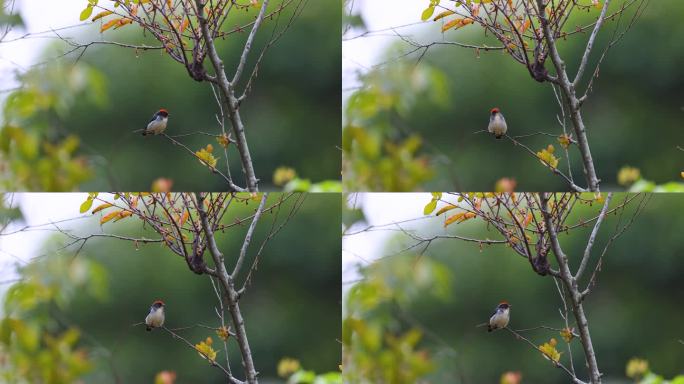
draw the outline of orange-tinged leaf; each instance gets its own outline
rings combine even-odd
[[[189,217],[189,211],[185,209],[181,217],[180,222],[180,226],[182,227],[185,223]]]
[[[565,341],[569,343],[574,337],[574,332],[573,334],[574,328],[565,328],[560,331],[560,334]]]
[[[445,222],[444,227],[445,227],[455,222],[460,223],[473,218],[476,216],[475,213],[471,212],[461,212],[463,213],[458,213],[446,219]]]
[[[523,223],[523,227],[526,228],[531,222],[533,218],[533,214],[530,212],[528,212],[526,217]]]
[[[571,142],[571,141],[570,137],[566,134],[562,134],[564,135],[560,135],[557,139],[560,145],[565,148],[567,149],[569,146]]]
[[[458,29],[474,22],[472,19],[466,19],[456,18],[458,19],[454,19],[449,22],[445,23],[442,27],[442,32],[444,32],[450,29]]]
[[[527,19],[523,24],[520,31],[522,35],[522,33],[523,33],[529,28],[531,24],[530,19]]]
[[[187,18],[185,18],[182,23],[180,27],[180,33],[182,34],[188,26],[189,24],[189,19]]]
[[[112,14],[114,12],[106,10],[108,11],[99,12],[97,15],[93,17],[91,21],[93,21],[93,22],[99,19]]]
[[[132,20],[130,19],[119,19],[119,22],[117,22],[117,25],[113,28],[116,29],[120,28],[128,24],[131,24],[132,22]]]
[[[561,354],[556,348],[557,342],[555,338],[551,338],[550,341],[538,347],[540,352],[547,358],[555,362],[559,362]]]
[[[122,211],[115,219],[114,217],[114,222],[116,222],[127,217],[131,216],[132,214],[132,212],[130,211]]]
[[[113,205],[109,203],[105,203],[98,206],[94,209],[93,208],[92,214],[94,214],[105,209],[113,206]]]
[[[115,25],[117,24],[120,19],[113,19],[103,24],[101,28],[100,32],[103,32],[109,29]]]
[[[119,215],[121,211],[113,211],[104,216],[100,219],[100,224],[103,224],[113,219]]]

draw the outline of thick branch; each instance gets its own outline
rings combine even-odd
[[[566,72],[566,66],[564,62],[561,58],[557,48],[554,36],[545,13],[546,6],[543,0],[537,0],[539,11],[539,18],[541,22],[545,40],[547,41],[550,56],[557,73],[557,79],[564,96],[564,98],[569,108],[571,120],[577,137],[578,145],[582,158],[585,176],[590,191],[599,191],[599,180],[596,173],[586,134],[586,130],[581,113],[581,104],[577,98],[575,93],[575,89]]]
[[[564,285],[570,294],[570,298],[572,302],[573,311],[580,334],[581,343],[583,347],[585,355],[585,361],[589,370],[591,384],[601,384],[601,375],[598,366],[588,326],[588,322],[582,304],[582,296],[578,288],[577,283],[570,271],[567,257],[561,248],[551,214],[548,207],[549,199],[549,195],[542,193],[540,196],[541,203],[539,204],[549,236],[554,254],[559,265],[560,273],[560,277]]]
[[[202,32],[202,36],[207,48],[209,58],[214,68],[216,77],[214,81],[219,87],[221,91],[223,101],[229,116],[235,137],[236,142],[246,180],[246,186],[249,191],[256,192],[258,189],[258,180],[255,174],[249,150],[242,120],[239,111],[239,102],[235,96],[233,86],[228,79],[225,72],[224,64],[217,52],[208,24],[204,11],[205,3],[201,0],[196,0],[197,11],[197,15],[200,26]]]
[[[246,382],[249,384],[254,384],[258,383],[256,370],[254,364],[246,332],[244,321],[238,303],[239,299],[239,295],[234,286],[233,280],[231,276],[227,271],[224,262],[224,257],[216,243],[214,233],[207,216],[207,213],[204,207],[205,196],[201,194],[196,194],[197,206],[197,210],[200,217],[201,224],[207,240],[208,248],[216,265],[216,269],[217,275],[226,294],[226,298],[236,334],[236,338],[242,357],[242,361],[246,376]]]

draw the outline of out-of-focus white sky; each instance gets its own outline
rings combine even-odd
[[[39,56],[47,44],[55,39],[45,37],[52,35],[50,33],[12,42],[7,41],[18,38],[28,33],[36,33],[78,24],[86,24],[78,20],[80,13],[85,7],[88,0],[15,0],[15,9],[19,10],[25,24],[24,28],[16,28],[5,38],[5,42],[0,44],[0,90],[9,89],[16,85],[14,81],[14,73],[17,69],[22,71],[38,61]],[[10,0],[6,0],[5,5],[11,4]]]
[[[26,226],[34,226],[52,223],[81,216],[86,217],[81,220],[59,224],[60,228],[67,229],[76,224],[82,224],[83,220],[96,220],[88,217],[90,214],[80,215],[79,210],[80,204],[86,200],[87,194],[83,193],[15,193],[5,195],[6,199],[13,199],[13,206],[19,206],[24,216],[23,222],[14,222],[5,229],[4,233],[11,233],[21,229]],[[31,230],[0,237],[0,281],[7,281],[16,278],[16,266],[26,264],[34,257],[38,256],[44,243],[54,232],[41,230]],[[50,225],[39,228],[50,229]],[[7,286],[0,286],[1,291]]]
[[[383,225],[422,217],[424,206],[430,201],[431,195],[427,193],[360,193],[349,196],[348,201],[355,201],[357,205],[361,207],[367,220],[363,225],[354,225],[346,233],[353,233],[372,225]],[[350,287],[350,283],[360,278],[356,267],[360,264],[366,265],[384,254],[385,241],[397,233],[392,231],[372,231],[344,237],[342,243],[342,272],[343,290],[346,291]],[[404,225],[403,228],[409,229],[413,225]]]
[[[350,0],[353,4],[355,12],[359,10],[369,32],[419,22],[422,12],[429,4],[429,0]],[[358,70],[364,70],[379,62],[386,47],[391,43],[396,41],[397,37],[392,35],[391,31],[381,36],[365,37],[350,40],[348,39],[359,34],[363,31],[351,30],[343,37],[342,50],[342,61],[343,90],[348,90],[358,85],[355,77]],[[349,92],[344,92],[342,96],[347,97]]]

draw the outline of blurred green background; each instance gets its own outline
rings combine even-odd
[[[64,43],[57,41],[45,54],[48,64],[37,68],[20,77],[25,90],[15,97],[11,93],[5,111],[5,126],[20,126],[22,133],[5,129],[0,144],[15,140],[15,144],[5,144],[7,167],[13,171],[5,182],[8,190],[149,190],[153,181],[160,177],[173,179],[173,190],[226,190],[221,180],[182,149],[159,137],[145,137],[131,131],[143,128],[158,109],[163,107],[171,111],[167,134],[178,135],[199,131],[221,133],[215,118],[218,109],[209,84],[195,82],[188,75],[184,67],[159,51],[138,51],[107,45],[91,46],[74,68],[79,51],[58,60],[51,59],[66,51]],[[281,166],[293,167],[300,177],[316,181],[340,179],[339,137],[341,72],[340,10],[318,1],[308,1],[290,28],[266,53],[249,96],[242,104],[241,111],[255,169],[263,190],[274,190],[272,179],[275,169]],[[131,26],[99,35],[99,21],[78,33],[62,32],[78,41],[105,40],[154,45],[159,45],[137,27]],[[281,30],[295,10],[289,6],[279,20],[267,20],[258,34],[246,70],[246,79],[263,46],[270,39],[274,26]],[[246,35],[230,35],[217,43],[228,73],[235,69]],[[80,147],[59,157],[44,149],[41,140],[58,143],[70,134],[80,137]],[[196,135],[178,139],[195,151],[211,143],[225,173],[225,156],[214,138]],[[233,176],[238,185],[245,185],[236,149],[232,145],[228,151]],[[232,26],[248,22],[254,12],[236,12],[225,24]],[[73,164],[64,161],[72,155],[82,162]],[[31,140],[22,140],[27,133]]]
[[[36,350],[29,349],[21,335],[31,332],[16,332],[8,341],[12,347],[0,344],[0,352],[16,353],[15,358],[30,356],[40,363],[31,369],[39,371],[54,369],[69,372],[83,366],[86,373],[77,377],[88,383],[152,383],[156,373],[165,370],[177,372],[177,383],[225,383],[225,377],[182,342],[159,330],[148,332],[141,326],[131,326],[144,320],[154,299],[164,299],[167,312],[166,327],[177,328],[201,324],[217,327],[220,323],[214,311],[217,299],[207,276],[199,276],[189,271],[185,262],[167,249],[156,244],[135,246],[130,242],[92,239],[76,257],[73,249],[59,250],[68,239],[55,234],[44,247],[46,255],[23,269],[24,285],[15,292],[5,305],[4,315],[23,319],[28,330],[36,329],[41,338]],[[279,361],[286,357],[298,359],[302,368],[320,373],[339,372],[340,355],[341,295],[339,249],[340,196],[336,194],[312,194],[307,196],[301,209],[265,248],[252,281],[240,303],[253,356],[262,383],[282,382],[276,374]],[[225,254],[230,267],[239,250],[248,226],[241,226],[217,234],[218,245]],[[64,345],[52,360],[49,339],[72,327],[77,328],[81,335],[73,349],[84,348],[83,357],[89,363],[77,364],[79,353]],[[150,231],[142,230],[137,219],[129,219],[104,226],[106,232],[136,236],[157,237]],[[177,332],[195,344],[212,336],[214,350],[224,350],[221,341],[211,329],[196,328]],[[265,214],[257,227],[250,251],[253,256],[270,227],[273,215]],[[240,379],[244,378],[238,347],[234,339],[229,338],[228,345],[233,372]],[[254,211],[257,202],[250,202],[248,206],[235,204],[229,209],[224,220],[229,223]],[[92,233],[93,223],[82,222],[75,230],[78,234]],[[279,217],[281,222],[295,199],[286,202]],[[216,360],[225,366],[225,351],[220,351]],[[0,335],[7,335],[8,321],[3,320]],[[44,383],[76,383],[75,379]],[[278,195],[271,195],[269,204],[276,201]],[[5,363],[0,372],[7,373]],[[317,236],[310,236],[314,227]],[[53,363],[63,360],[62,366]]]
[[[361,76],[363,89],[346,101],[344,144],[345,152],[345,189],[350,190],[421,190],[425,191],[466,190],[492,191],[497,180],[506,177],[517,179],[519,190],[568,190],[567,185],[527,152],[507,140],[495,140],[489,135],[475,132],[487,128],[490,108],[498,106],[506,118],[510,135],[523,135],[542,131],[557,134],[563,133],[555,117],[560,111],[550,85],[535,82],[523,66],[501,52],[474,51],[453,46],[433,46],[416,66],[416,61],[422,50],[406,58],[400,55],[414,48],[396,38],[382,59],[385,64]],[[618,169],[627,165],[639,168],[643,177],[659,184],[682,179],[684,152],[676,147],[684,145],[682,133],[684,117],[684,79],[681,69],[684,64],[683,42],[684,26],[678,20],[684,9],[684,3],[677,0],[663,0],[656,3],[650,2],[641,16],[620,42],[609,51],[583,111],[595,164],[604,189],[622,189],[617,183]],[[482,29],[473,25],[440,35],[441,22],[431,22],[414,29],[404,28],[397,30],[417,42],[452,41],[475,43],[483,41]],[[569,73],[574,73],[587,39],[587,33],[566,38],[559,43],[561,54],[568,65]],[[520,140],[536,152],[553,143],[561,160],[559,168],[567,173],[566,157],[554,137],[537,136]],[[618,23],[617,18],[606,22],[590,59],[591,70]],[[571,149],[572,171],[580,185],[585,185],[578,150]],[[568,22],[568,28],[587,23],[598,13],[594,9],[591,13],[579,12]],[[620,30],[625,28],[634,12],[632,7],[619,23]],[[624,1],[613,1],[610,8],[616,10]],[[490,36],[483,40],[492,46],[496,43]],[[364,132],[353,132],[355,126]]]
[[[502,374],[509,371],[522,373],[522,383],[568,383],[568,376],[525,343],[506,331],[489,332],[475,325],[486,322],[500,300],[512,303],[510,326],[515,330],[545,325],[558,328],[565,326],[558,312],[562,305],[552,278],[535,275],[526,260],[504,246],[484,246],[451,239],[434,241],[422,256],[406,252],[360,267],[361,282],[345,285],[343,339],[347,344],[343,363],[349,368],[344,375],[352,382],[498,383]],[[684,247],[680,239],[684,218],[671,213],[684,210],[684,199],[674,194],[654,194],[645,208],[625,234],[615,241],[605,257],[603,267],[592,293],[584,303],[593,342],[604,383],[629,383],[624,369],[631,358],[638,357],[648,360],[652,371],[668,379],[684,374],[684,333],[682,329],[684,293]],[[412,228],[425,237],[438,234],[456,234],[468,237],[500,239],[495,230],[487,230],[481,222],[468,222],[443,229],[443,219],[432,218]],[[574,271],[592,228],[583,228],[560,237]],[[371,232],[386,237],[376,255],[361,254],[368,259],[389,255],[412,243],[405,235]],[[562,363],[569,365],[567,346],[557,331],[537,330],[523,334],[539,346],[553,337],[557,339]],[[609,215],[604,223],[594,248],[595,259],[614,230],[618,215]],[[601,204],[591,206],[577,205],[569,223],[596,216]],[[575,364],[581,378],[586,378],[581,347],[576,339],[571,342]],[[636,199],[624,213],[623,224],[630,218],[637,205]],[[407,195],[406,200],[421,199],[429,203],[429,195]],[[342,241],[346,249],[355,237],[350,235]],[[622,201],[625,195],[620,193],[613,200],[613,205]],[[379,380],[389,374],[395,380]],[[360,220],[356,231],[366,226]]]

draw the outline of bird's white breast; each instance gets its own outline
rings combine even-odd
[[[155,310],[150,312],[147,316],[145,320],[145,323],[153,327],[159,327],[163,326],[164,320],[164,313],[162,308]]]
[[[507,126],[505,120],[501,114],[497,112],[490,120],[488,131],[496,135],[501,135],[505,134],[507,130]]]
[[[146,131],[155,134],[159,134],[163,132],[166,128],[168,120],[168,117],[158,117],[150,122],[147,127]]]
[[[490,325],[498,329],[499,328],[504,328],[508,325],[510,317],[509,316],[509,310],[507,309],[501,312],[497,311],[490,319]]]

